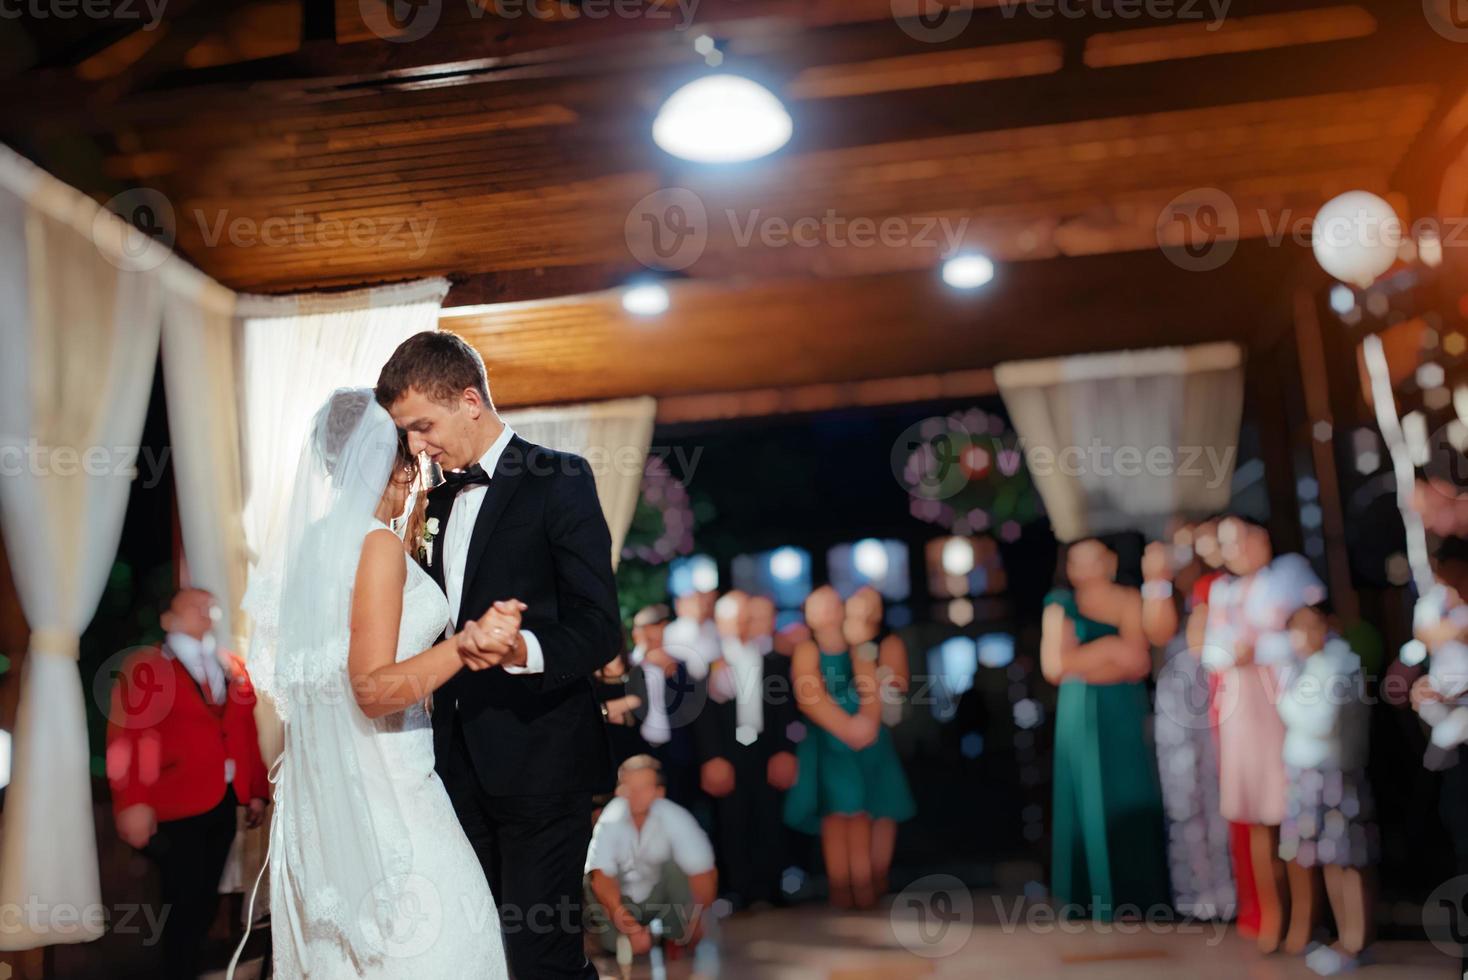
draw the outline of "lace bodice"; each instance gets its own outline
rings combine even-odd
[[[435,581],[405,552],[407,571],[404,587],[395,661],[401,662],[434,645],[442,636],[447,626],[449,611],[447,600]],[[376,727],[383,732],[396,732],[428,729],[429,717],[425,706],[421,703],[404,710],[375,720]],[[432,765],[431,736],[425,736],[428,740],[414,748],[427,753],[426,764],[431,771]],[[419,758],[414,769],[421,769],[424,759]]]

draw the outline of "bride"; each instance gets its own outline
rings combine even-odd
[[[276,806],[268,851],[274,973],[281,978],[508,978],[497,910],[483,872],[436,773],[427,697],[463,667],[478,669],[471,638],[462,633],[441,641],[448,618],[448,601],[404,545],[419,540],[425,494],[417,494],[404,539],[393,530],[418,486],[419,465],[370,389],[338,389],[315,415],[299,464],[281,556],[270,557],[245,601],[256,627],[248,663],[256,687],[271,697],[285,725],[285,749],[272,768]],[[519,610],[502,604],[466,630],[518,629]]]

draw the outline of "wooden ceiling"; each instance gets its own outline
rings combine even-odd
[[[135,186],[160,190],[171,206],[178,250],[235,289],[275,292],[451,275],[450,305],[513,304],[444,322],[481,347],[504,405],[766,387],[982,368],[1013,357],[1219,338],[1266,346],[1289,318],[1289,285],[1309,270],[1297,244],[1271,244],[1282,218],[1306,219],[1322,201],[1352,187],[1398,193],[1404,210],[1423,207],[1415,185],[1436,159],[1462,148],[1468,48],[1434,31],[1420,4],[1386,0],[1233,0],[1223,21],[1145,15],[1142,4],[1103,0],[1027,7],[1015,0],[954,0],[963,30],[935,41],[935,21],[894,20],[905,0],[704,0],[691,6],[625,2],[643,16],[608,17],[609,2],[417,0],[437,21],[420,39],[384,40],[369,28],[358,0],[173,1],[156,30],[26,24],[31,42],[0,120],[0,137],[100,200]],[[726,68],[762,79],[785,99],[796,125],[791,144],[767,160],[734,168],[693,167],[661,153],[646,135],[662,97],[707,68],[691,42],[702,33],[719,41]],[[686,188],[703,208],[706,245],[674,284],[671,310],[651,320],[623,315],[611,289],[644,270],[639,201],[662,188]],[[1190,273],[1158,250],[1158,220],[1172,201],[1216,187],[1237,205],[1239,252],[1219,270]],[[996,284],[970,296],[945,289],[935,275],[943,256],[958,246],[983,250],[1000,262]],[[808,245],[746,237],[749,230],[803,220],[828,229]],[[854,246],[855,219],[901,229],[896,241]],[[1206,3],[1156,5],[1209,17]]]

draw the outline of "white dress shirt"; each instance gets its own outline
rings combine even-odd
[[[711,621],[699,621],[681,617],[674,620],[665,627],[663,646],[667,653],[684,664],[691,679],[702,680],[708,675],[710,666],[721,657],[720,637],[715,624]]]
[[[711,695],[717,700],[726,702],[732,697],[736,704],[736,738],[741,744],[750,745],[763,729],[763,657],[757,641],[747,642],[727,636],[722,643],[723,656],[727,669],[720,673],[717,684],[711,681]]]
[[[647,697],[646,714],[640,728],[640,734],[649,745],[656,746],[666,745],[671,739],[671,726],[666,707],[666,688],[667,676],[659,665],[645,663],[646,647],[637,644],[629,655],[629,661],[633,668],[642,670],[645,679]]]
[[[665,798],[655,799],[639,832],[625,799],[615,797],[603,810],[595,826],[586,859],[585,872],[599,870],[618,881],[622,894],[634,902],[645,902],[660,878],[663,866],[671,860],[688,877],[714,870],[715,857],[709,838],[689,811]]]
[[[224,667],[219,658],[216,640],[212,634],[208,634],[201,640],[184,633],[170,632],[166,635],[165,650],[181,663],[203,692],[207,690],[210,700],[216,705],[224,702],[227,692],[227,680]],[[225,759],[224,776],[227,785],[233,782],[236,766],[234,759]]]
[[[444,583],[449,606],[449,615],[445,636],[452,636],[458,621],[466,570],[467,554],[479,512],[488,491],[488,486],[478,485],[461,490],[453,502],[447,525],[443,532],[443,551]],[[504,671],[514,674],[542,673],[544,669],[543,652],[538,639],[532,631],[522,629],[521,634],[525,641],[527,658],[524,666],[504,665]],[[493,478],[498,462],[515,433],[505,424],[500,435],[478,461],[486,474]]]

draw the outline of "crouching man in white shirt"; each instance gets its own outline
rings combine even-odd
[[[653,944],[649,925],[659,920],[662,934],[677,944],[691,949],[703,937],[703,918],[718,894],[713,846],[693,815],[665,797],[659,761],[646,754],[626,759],[618,769],[617,797],[604,808],[595,826],[586,862],[588,925],[607,952],[615,952],[619,935],[626,935],[635,954],[647,953]]]

